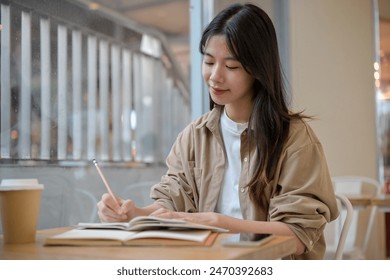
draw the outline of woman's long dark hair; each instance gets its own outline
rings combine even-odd
[[[274,27],[271,20],[263,10],[253,4],[233,4],[219,13],[204,30],[200,44],[200,50],[202,54],[208,41],[212,36],[219,35],[225,36],[226,42],[231,53],[255,79],[254,86],[253,107],[248,126],[248,133],[253,133],[248,139],[254,139],[259,158],[254,174],[248,185],[250,197],[255,204],[268,204],[263,195],[263,190],[274,177],[279,158],[289,133],[289,124],[292,119],[303,117],[299,114],[293,114],[289,112],[287,104],[276,35]],[[210,109],[214,108],[215,104],[210,97]]]

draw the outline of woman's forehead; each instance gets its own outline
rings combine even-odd
[[[223,56],[227,59],[233,60],[237,60],[233,53],[231,51],[227,43],[226,38],[224,35],[213,35],[208,38],[204,47],[204,51],[205,55],[212,56],[217,56],[215,55]]]

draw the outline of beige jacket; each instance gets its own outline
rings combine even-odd
[[[323,230],[327,222],[335,219],[339,215],[333,188],[322,146],[312,130],[304,121],[296,120],[291,122],[289,136],[278,164],[275,177],[265,192],[270,207],[257,207],[250,201],[248,193],[245,187],[250,180],[255,167],[257,156],[254,148],[248,155],[246,131],[241,134],[241,156],[242,170],[239,183],[239,195],[241,209],[244,219],[262,221],[280,221],[288,225],[306,247],[306,251],[303,255],[290,257],[300,259],[323,259],[325,251],[325,245]],[[151,196],[158,203],[171,210],[187,212],[215,212],[224,174],[226,161],[225,151],[219,124],[222,107],[217,107],[190,124],[180,133],[167,158],[168,171],[162,178],[160,183],[154,186],[151,191]]]

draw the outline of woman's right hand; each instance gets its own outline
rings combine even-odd
[[[118,197],[117,196],[116,201],[107,193],[102,195],[101,200],[97,203],[98,211],[98,215],[102,223],[103,222],[127,222],[131,220],[135,215],[135,203],[131,200],[124,200]]]

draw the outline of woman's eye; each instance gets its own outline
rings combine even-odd
[[[225,67],[231,70],[238,69],[238,67],[236,66],[227,66]]]
[[[203,62],[207,65],[213,65],[213,63],[211,62],[205,61]]]

